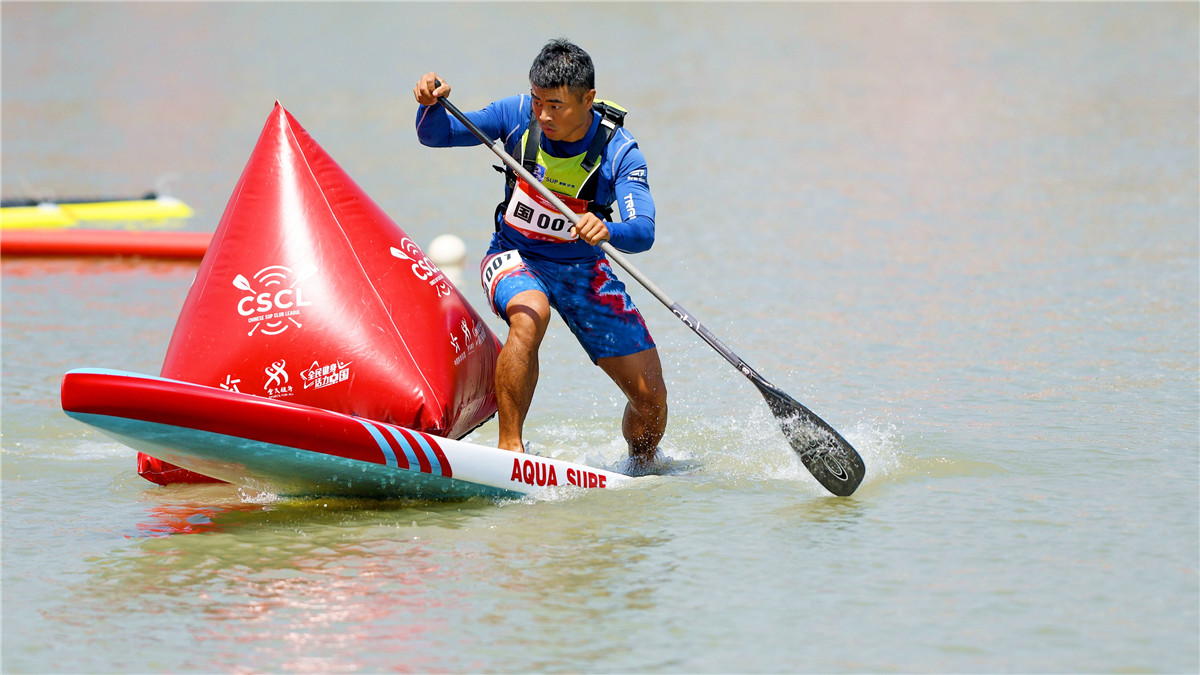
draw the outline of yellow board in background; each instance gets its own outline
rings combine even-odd
[[[0,228],[40,228],[67,227],[82,221],[135,221],[190,218],[194,213],[189,206],[176,198],[163,196],[153,199],[58,204],[48,203],[32,206],[27,206],[0,208]]]
[[[57,204],[41,204],[43,205],[0,208],[0,228],[7,229],[44,228],[66,227],[75,223],[76,219],[68,215]]]
[[[67,204],[61,204],[60,208],[69,215],[80,221],[107,220],[153,220],[173,218],[187,218],[193,215],[193,210],[180,200],[170,197],[160,197],[152,200],[144,200]]]

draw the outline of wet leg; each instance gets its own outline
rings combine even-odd
[[[510,330],[497,362],[495,382],[497,399],[499,428],[498,448],[523,453],[523,425],[531,404],[539,375],[538,351],[550,319],[550,307],[546,295],[537,290],[528,290],[515,295],[506,308]]]
[[[650,463],[665,432],[667,420],[667,394],[660,361],[655,347],[628,356],[601,358],[596,364],[611,377],[628,399],[622,421],[622,432],[629,445],[631,458],[640,463]]]

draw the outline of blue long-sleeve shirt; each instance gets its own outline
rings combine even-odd
[[[629,132],[619,126],[602,152],[599,167],[599,179],[594,201],[602,206],[614,203],[621,220],[608,223],[611,244],[620,251],[638,253],[649,249],[653,243],[655,208],[649,187],[646,161],[635,140]],[[517,154],[517,146],[529,125],[531,100],[527,94],[498,100],[479,111],[464,114],[490,138],[503,140],[505,150],[511,155]],[[592,260],[602,256],[601,250],[580,240],[569,242],[547,242],[528,238],[511,227],[501,226],[493,239],[495,245],[545,259],[575,262]],[[460,147],[482,144],[464,124],[449,115],[443,106],[419,106],[416,118],[416,134],[423,145],[434,147]],[[571,157],[587,152],[600,123],[601,114],[594,112],[592,126],[583,139],[573,142],[556,142],[541,136],[541,148],[554,157]],[[505,200],[510,196],[506,185]]]

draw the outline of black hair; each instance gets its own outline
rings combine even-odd
[[[580,96],[595,88],[594,68],[591,58],[583,49],[563,38],[549,41],[535,58],[529,72],[529,79],[531,84],[540,88],[553,89],[566,86],[573,94]]]

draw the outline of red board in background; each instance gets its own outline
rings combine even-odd
[[[190,260],[199,260],[203,257],[212,237],[212,233],[183,231],[65,229],[54,230],[36,229],[5,229],[0,234],[0,255],[9,256],[119,256]]]
[[[500,343],[477,312],[404,231],[391,220],[277,102],[227,206],[181,311],[161,372],[165,377],[327,409],[458,439],[489,418],[496,408],[492,382]],[[185,482],[205,479],[195,474],[173,474],[171,465],[140,455],[138,473],[155,482]]]

